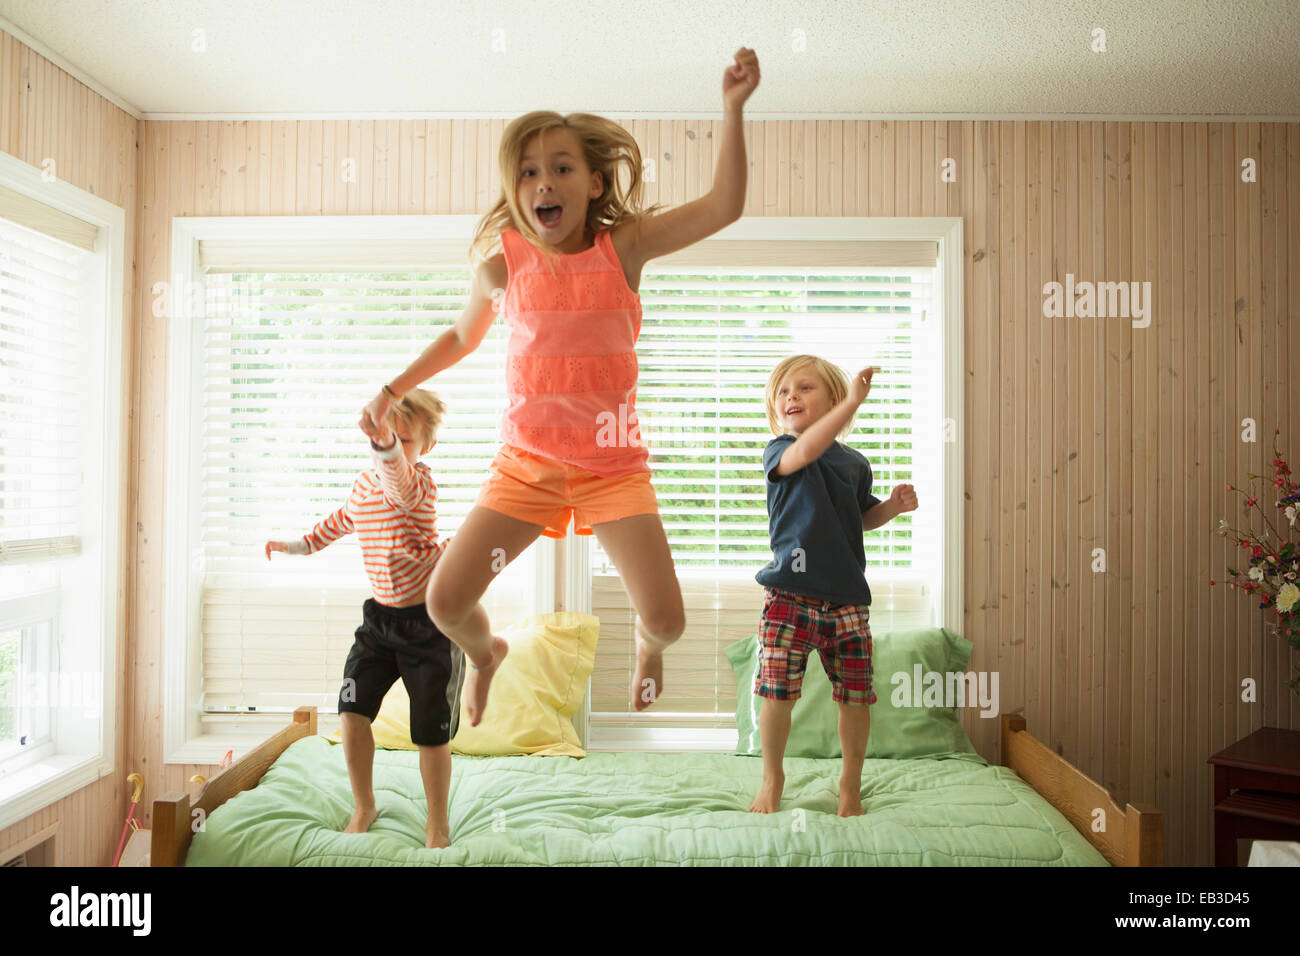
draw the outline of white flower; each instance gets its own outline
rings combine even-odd
[[[1227,530],[1228,526],[1225,520],[1221,518],[1219,521],[1219,525],[1218,530],[1220,531]]]
[[[1277,598],[1277,608],[1279,612],[1285,613],[1290,612],[1300,598],[1300,587],[1293,583],[1287,583],[1279,592]]]
[[[1292,527],[1296,525],[1297,518],[1300,513],[1296,505],[1290,505],[1285,509],[1284,513]]]
[[[1249,571],[1248,575],[1252,581],[1263,582],[1265,575],[1263,569],[1259,567],[1252,567]]]

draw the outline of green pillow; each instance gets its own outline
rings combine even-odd
[[[974,644],[945,628],[916,627],[873,631],[873,685],[878,700],[872,707],[867,758],[908,758],[945,756],[955,754],[978,755],[962,725],[957,706],[912,706],[914,697],[924,700],[926,673],[964,672]],[[838,706],[831,698],[831,686],[816,653],[808,654],[801,694],[791,714],[791,731],[785,755],[795,757],[838,757],[842,756],[838,732]],[[759,713],[763,699],[752,692],[758,661],[759,639],[757,635],[733,643],[725,650],[737,679],[737,754],[761,755]],[[912,688],[918,663],[922,677],[921,688]],[[967,701],[967,706],[978,706],[978,701]]]

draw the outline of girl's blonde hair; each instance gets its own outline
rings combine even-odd
[[[781,361],[771,373],[765,391],[765,408],[771,432],[779,436],[785,433],[780,426],[776,410],[777,391],[781,383],[794,372],[809,368],[821,379],[828,391],[832,407],[843,401],[848,395],[849,384],[847,375],[841,368],[817,356],[804,354],[791,356]],[[837,436],[842,440],[851,433],[854,422],[851,417]]]
[[[392,407],[392,413],[422,438],[420,455],[426,454],[432,447],[445,410],[445,405],[435,393],[417,388],[408,392]]]
[[[524,148],[533,136],[557,129],[571,129],[580,144],[584,159],[591,172],[601,172],[604,188],[602,195],[588,202],[585,229],[592,234],[628,221],[638,221],[663,208],[662,203],[643,208],[644,184],[641,153],[635,139],[623,127],[608,119],[589,113],[560,114],[552,111],[539,110],[528,113],[513,120],[504,130],[498,154],[501,194],[494,206],[480,221],[470,248],[470,260],[473,270],[499,250],[501,233],[512,226],[544,253],[553,273],[555,260],[562,254],[535,231],[518,205],[517,196]],[[625,191],[619,175],[624,170],[628,183]]]

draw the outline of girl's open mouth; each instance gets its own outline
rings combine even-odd
[[[540,222],[547,227],[554,227],[560,220],[562,216],[562,208],[558,205],[546,204],[537,207],[537,214]]]

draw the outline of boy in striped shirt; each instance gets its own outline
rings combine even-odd
[[[417,459],[432,450],[445,405],[429,391],[414,389],[393,408],[393,417],[376,426],[364,419],[361,426],[370,439],[375,465],[355,479],[348,502],[295,542],[267,541],[266,553],[312,554],[352,531],[357,533],[373,595],[363,606],[363,618],[347,660],[338,704],[344,750],[356,807],[343,833],[365,833],[378,814],[371,780],[375,745],[371,725],[389,688],[400,675],[409,695],[411,739],[419,747],[421,772],[427,801],[426,848],[447,847],[450,842],[447,810],[451,772],[450,741],[457,731],[465,655],[429,620],[424,599],[427,582],[448,541],[438,539],[435,522],[436,486],[428,467]]]

